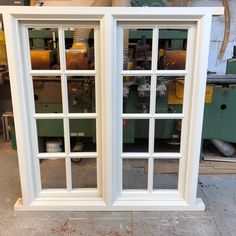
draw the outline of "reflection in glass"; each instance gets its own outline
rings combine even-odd
[[[67,70],[92,70],[95,68],[94,53],[94,30],[91,28],[69,28],[65,30],[65,40],[66,66]]]
[[[142,76],[136,76],[134,77],[124,77],[123,80],[123,113],[149,113],[150,105],[150,88],[151,78],[147,76],[146,77]]]
[[[58,75],[58,77],[35,77],[34,75],[33,80],[34,97],[35,105],[35,112],[38,113],[62,113],[62,102],[61,83],[61,79]]]
[[[183,109],[184,89],[184,77],[180,77],[168,76],[166,77],[157,77],[156,98],[156,113],[182,113]]]
[[[147,189],[148,167],[148,160],[146,159],[123,159],[123,189]]]
[[[155,136],[154,151],[157,152],[180,152],[181,132],[182,119],[157,119],[155,122]]]
[[[71,119],[69,120],[70,128],[70,142],[71,152],[96,152],[96,120],[94,119]]]
[[[96,159],[92,158],[80,159],[82,158],[73,158],[71,168],[72,166],[72,188],[97,188],[97,172]]]
[[[58,29],[54,28],[30,28],[28,29],[29,39],[30,48],[31,62],[31,66],[33,70],[51,70],[60,69],[59,49],[58,36]]]
[[[38,141],[38,145],[39,153],[50,152],[64,152],[64,135],[63,124],[63,120],[57,119],[39,119],[36,121],[37,129]]]
[[[148,152],[148,146],[149,128],[149,120],[145,119],[123,119],[123,152]]]
[[[158,69],[161,70],[185,70],[186,58],[187,36],[188,30],[176,29],[175,29],[160,29],[159,31],[158,52]]]
[[[94,77],[85,77],[71,76],[67,78],[68,95],[69,111],[71,113],[94,113],[96,112],[95,105],[95,81]]]
[[[179,164],[179,160],[167,159],[158,159],[154,160],[154,172],[153,185],[153,189],[178,189],[178,180]]]
[[[152,46],[152,29],[124,29],[123,54],[123,66],[124,70],[150,70],[151,68]]]
[[[50,160],[48,159],[40,159],[40,167],[41,181],[42,189],[59,188],[66,188],[66,179],[65,160],[63,159]]]

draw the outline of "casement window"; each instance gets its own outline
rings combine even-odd
[[[22,193],[22,199],[17,200],[15,210],[204,210],[204,205],[201,199],[196,198],[198,172],[208,53],[212,15],[223,15],[223,8],[97,8],[23,7],[2,7],[10,73]],[[181,44],[182,50],[168,50],[168,43],[175,38],[177,46]],[[85,43],[82,36],[73,47],[71,38],[87,33],[89,39]],[[179,89],[180,93],[178,98],[172,98],[169,91]],[[171,144],[168,148],[163,148],[163,139]],[[177,100],[181,100],[181,106],[175,106]],[[174,106],[163,107],[165,102]],[[171,173],[162,169],[166,166]],[[174,139],[179,141],[173,146]]]

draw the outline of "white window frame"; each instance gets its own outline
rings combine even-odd
[[[206,79],[212,15],[223,15],[223,8],[91,8],[65,7],[37,7],[1,7],[0,11],[3,15],[7,49],[15,123],[22,194],[22,198],[15,203],[15,210],[69,210],[73,211],[78,210],[153,210],[187,210],[204,210],[205,206],[201,199],[196,198],[198,173],[203,115]],[[32,143],[32,113],[32,94],[29,94],[29,86],[24,81],[28,77],[25,69],[28,65],[20,62],[24,62],[24,56],[28,49],[22,45],[22,40],[26,39],[22,25],[41,21],[69,23],[78,21],[85,22],[98,22],[100,31],[97,35],[100,46],[100,60],[96,61],[98,71],[94,72],[100,79],[97,85],[96,101],[98,110],[97,128],[101,144],[97,151],[101,155],[99,169],[101,174],[98,188],[99,193],[90,196],[85,193],[84,197],[79,197],[78,193],[46,192],[39,194],[40,190],[35,177],[33,160],[36,154],[36,148]],[[122,193],[118,187],[119,183],[120,169],[115,165],[121,156],[120,143],[120,124],[121,116],[120,103],[121,85],[118,81],[120,77],[119,62],[120,45],[118,41],[119,33],[119,24],[132,21],[136,24],[144,25],[157,22],[161,25],[166,24],[172,24],[187,26],[191,23],[189,34],[193,36],[195,48],[190,48],[189,56],[194,64],[194,68],[188,63],[185,71],[162,71],[161,73],[167,75],[185,75],[189,68],[193,69],[188,76],[192,76],[192,84],[186,83],[188,100],[186,111],[174,118],[183,118],[187,113],[188,119],[188,124],[185,128],[184,143],[182,151],[186,157],[180,171],[181,179],[186,180],[180,183],[178,191],[163,191],[156,194],[150,194],[151,181],[149,181],[148,193],[138,192]],[[151,75],[159,73],[152,67]],[[170,117],[168,115],[159,114],[160,118]],[[66,125],[64,112],[61,117]],[[166,154],[166,158],[173,158],[177,155],[171,156]],[[91,71],[85,71],[85,75],[90,75]],[[62,89],[66,90],[66,85],[62,83]],[[158,48],[154,43],[153,52]],[[86,118],[86,114],[81,114],[80,117]],[[61,66],[64,59],[61,54]],[[42,118],[47,118],[43,115],[36,115]],[[47,74],[55,75],[53,71]],[[188,138],[188,145],[186,145],[186,138]],[[133,73],[127,70],[128,75]],[[154,82],[151,89],[155,88]],[[69,135],[65,129],[68,139]]]

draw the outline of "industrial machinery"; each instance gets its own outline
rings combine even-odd
[[[32,69],[56,69],[60,67],[57,45],[58,45],[57,32],[53,29],[29,29],[29,36],[31,52],[31,59]],[[35,105],[35,109],[37,113],[58,113],[62,112],[62,105],[60,77],[33,77],[33,81]],[[85,77],[67,77],[69,113],[95,112],[95,82],[93,78],[84,76]],[[125,77],[123,85],[124,90],[123,101],[124,113],[147,113],[149,109],[150,91],[150,78],[146,77]],[[182,110],[183,90],[183,78],[164,77],[158,79],[157,92],[157,103],[156,101],[157,112],[178,112]],[[135,69],[150,69],[151,64],[150,59],[152,43],[150,39],[150,32],[146,30],[137,30],[129,33],[129,57],[127,65]],[[92,37],[85,43],[80,41],[76,48],[73,48],[73,32],[69,30],[65,32],[65,44],[67,65],[68,69],[94,69],[94,63],[93,46],[94,42]],[[71,148],[72,151],[81,146],[85,149],[94,150],[96,137],[95,124],[92,120],[70,120]],[[38,120],[37,125],[39,140],[40,151],[45,151],[47,141],[51,138],[63,138],[63,123],[59,120]],[[135,144],[141,140],[146,142],[148,135],[148,123],[142,126],[142,130],[137,128],[140,121],[131,120],[127,120],[124,125],[124,142],[128,148],[132,148],[131,144]],[[177,141],[180,137],[180,130],[181,122],[173,120],[165,120],[163,124],[166,128],[157,128],[157,138],[169,140],[173,138]],[[160,62],[159,67],[171,68],[175,68],[183,66],[185,58],[185,51],[180,51],[183,61],[179,60],[176,66],[173,62],[173,56],[167,49],[165,58],[162,48],[162,59],[160,55]],[[167,43],[165,38],[161,42],[163,46],[170,46],[168,43],[174,33],[178,39],[181,36],[185,38],[180,44],[177,38],[180,50],[186,46],[186,32],[171,32]],[[170,90],[175,91],[177,86],[178,92],[180,102],[176,102],[174,97],[170,95]],[[163,34],[168,34],[168,32],[163,32]],[[75,135],[79,133],[82,136]]]
[[[236,132],[233,128],[236,115],[236,110],[233,102],[236,98],[236,86],[226,80],[209,80],[206,92],[206,102],[203,135],[202,139],[219,139],[230,142],[236,142]],[[58,53],[58,40],[57,32],[53,29],[29,29],[32,69],[58,69],[60,65]],[[185,65],[187,38],[187,30],[174,30],[164,29],[160,30],[158,56],[159,57],[158,68],[163,70],[167,69],[171,70],[184,69]],[[150,69],[151,64],[152,42],[152,35],[151,30],[145,29],[133,29],[128,31],[128,57],[124,64],[124,69],[146,70]],[[123,113],[149,113],[150,89],[150,76],[135,77],[124,77],[123,82]],[[95,83],[94,78],[85,76],[81,77],[67,77],[69,111],[72,113],[82,113],[87,112],[91,113],[95,111]],[[33,82],[36,112],[41,113],[53,112],[58,113],[62,112],[61,84],[59,77],[33,77]],[[182,112],[183,97],[184,91],[184,77],[159,77],[157,81],[156,113],[171,113]],[[75,47],[73,40],[74,34],[73,30],[68,29],[65,33],[66,65],[68,69],[94,69],[94,60],[93,49],[94,45],[93,32],[89,34],[88,40],[81,39]],[[82,150],[91,151],[95,150],[96,134],[95,120],[70,120],[71,151],[75,151]],[[142,121],[142,125],[140,125],[141,120],[124,120],[123,125],[123,147],[124,151],[134,150],[141,151],[147,151],[146,148],[148,140],[148,122]],[[158,142],[154,145],[159,151],[174,150],[179,150],[179,146],[181,134],[181,120],[161,120],[156,126],[155,137]],[[52,138],[63,138],[63,126],[62,121],[56,120],[38,120],[37,125],[39,140],[40,151],[46,151],[46,142]]]

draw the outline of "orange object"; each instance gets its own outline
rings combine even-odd
[[[88,69],[88,64],[87,53],[84,52],[84,51],[77,49],[68,49],[70,50],[66,50],[66,61],[67,69],[72,70],[85,69],[83,70]]]
[[[166,50],[164,54],[164,69],[173,70],[183,70],[185,69],[186,55],[186,51],[182,50]]]
[[[32,69],[50,69],[50,66],[52,58],[52,50],[31,50],[30,53],[31,57],[31,61]]]

